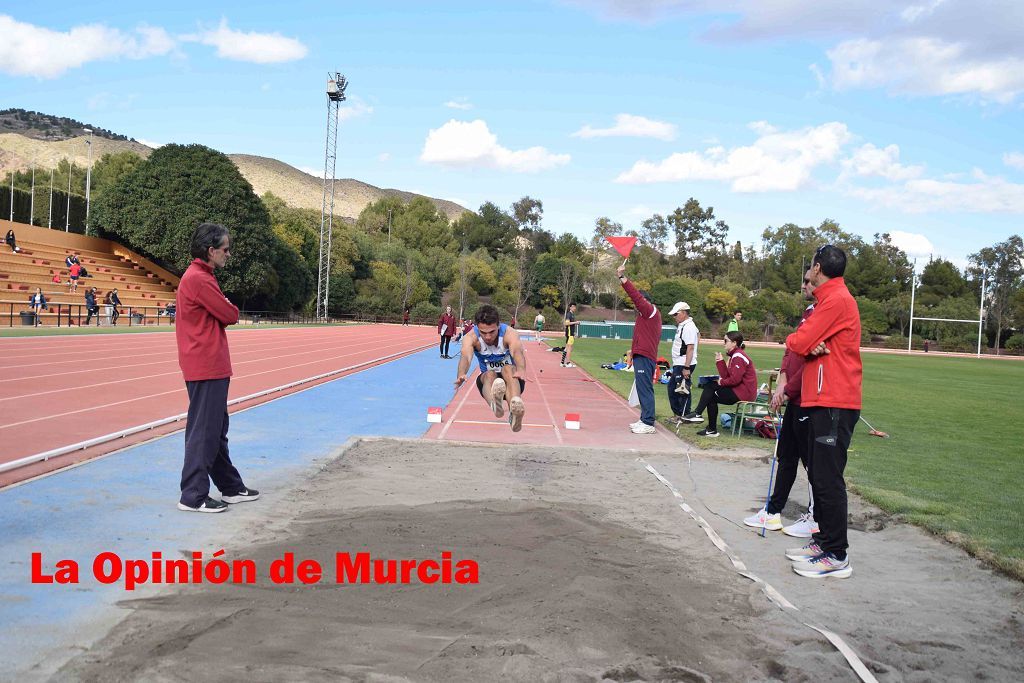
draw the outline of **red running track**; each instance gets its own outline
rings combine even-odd
[[[187,412],[187,396],[178,363],[174,332],[115,335],[14,338],[0,338],[0,356],[5,360],[0,370],[0,464]],[[381,325],[343,327],[234,329],[228,331],[233,370],[229,400],[396,354],[411,353],[434,343],[437,337],[434,328]],[[12,475],[26,469],[16,480],[83,459],[60,456],[54,460],[5,473],[0,486],[10,482]],[[252,403],[236,405],[233,410],[249,407]],[[182,428],[181,423],[162,433]],[[117,449],[129,445],[118,440]],[[135,442],[154,436],[150,433]]]
[[[560,354],[551,352],[547,345],[531,340],[523,342],[527,358],[526,388],[523,395],[526,411],[523,429],[517,433],[512,432],[506,420],[496,418],[482,399],[476,387],[474,372],[445,409],[440,424],[432,424],[425,437],[434,439],[496,443],[513,443],[578,447],[595,447],[638,451],[679,452],[683,443],[668,430],[657,424],[657,434],[637,435],[630,433],[628,425],[639,419],[639,412],[627,405],[626,401],[579,368],[561,368]],[[580,414],[581,427],[578,431],[565,429],[566,413]]]

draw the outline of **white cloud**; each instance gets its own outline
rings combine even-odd
[[[521,150],[511,150],[498,144],[497,137],[489,130],[485,121],[478,119],[471,122],[464,122],[452,119],[439,128],[429,130],[420,158],[423,162],[456,167],[476,167],[493,168],[517,172],[536,172],[567,164],[570,160],[570,155],[552,153],[543,147],[537,146]]]
[[[1002,156],[1003,163],[1008,166],[1020,170],[1024,170],[1024,153],[1018,152],[1007,152]]]
[[[227,19],[222,19],[218,27],[214,29],[203,30],[196,34],[181,36],[181,40],[188,42],[196,42],[217,48],[217,56],[226,59],[263,64],[293,61],[304,58],[308,51],[305,45],[296,39],[285,37],[278,33],[263,33],[238,31],[228,27]]]
[[[817,65],[809,65],[818,81],[827,80],[837,89],[884,88],[900,94],[934,96],[967,95],[980,101],[1006,103],[1018,99],[1024,90],[1024,13],[1019,0],[894,0],[886,3],[879,0],[774,0],[770,2],[749,0],[565,0],[593,10],[607,18],[650,22],[682,15],[702,18],[709,27],[702,37],[719,42],[785,41],[802,38],[833,46],[828,52],[833,67],[827,77]]]
[[[945,0],[929,0],[929,2],[915,5],[911,5],[903,9],[900,14],[901,18],[910,24],[918,20],[931,15],[937,8],[945,2]]]
[[[77,25],[64,33],[18,21],[7,15],[0,15],[0,70],[15,76],[33,76],[39,78],[56,78],[68,70],[80,67],[90,62],[120,59],[142,59],[169,53],[176,46],[174,41],[163,29],[142,25],[131,34],[99,24]]]
[[[640,116],[625,114],[618,114],[615,118],[615,125],[609,128],[597,129],[585,124],[579,131],[573,132],[572,136],[588,139],[602,137],[649,137],[667,141],[675,140],[677,129],[674,124],[653,120]]]
[[[136,141],[142,144],[153,149],[157,149],[163,146],[166,143],[159,143],[144,139],[138,138],[137,137]]]
[[[712,147],[702,152],[676,153],[658,163],[639,161],[630,170],[619,175],[615,182],[632,184],[696,180],[728,181],[735,192],[791,191],[799,189],[810,181],[812,172],[819,166],[834,163],[851,136],[844,123],[831,122],[822,125],[789,132],[766,132],[751,145],[727,150],[723,147]],[[771,129],[765,124],[758,127],[764,130]]]
[[[920,176],[924,170],[924,166],[904,166],[899,161],[900,151],[897,145],[891,144],[883,148],[879,148],[869,143],[858,148],[851,157],[842,161],[843,171],[843,176],[880,177],[893,181],[909,180]]]
[[[444,103],[444,106],[450,108],[460,110],[468,110],[473,108],[473,105],[469,102],[467,98],[456,98],[455,100],[451,100]]]
[[[1024,58],[1012,56],[985,59],[971,58],[964,44],[925,37],[901,39],[874,40],[861,38],[842,42],[827,53],[832,65],[830,80],[834,88],[841,91],[857,88],[887,87],[898,93],[921,95],[975,95],[984,99],[1005,103],[1011,101],[1024,90]]]
[[[776,133],[779,129],[766,121],[760,120],[762,121],[756,121],[749,123],[747,127],[751,130],[762,135],[768,135]]]
[[[988,175],[976,168],[968,181],[941,180],[924,178],[910,180],[901,184],[880,188],[849,187],[846,192],[851,196],[884,207],[911,213],[945,212],[968,213],[1024,213],[1024,185],[1010,182],[1001,177]]]
[[[901,249],[910,257],[928,257],[936,251],[934,246],[925,235],[900,231],[890,231],[889,234],[893,244]]]
[[[361,99],[355,97],[349,99],[347,105],[342,105],[339,110],[339,121],[348,121],[358,117],[373,114],[374,108]]]
[[[385,153],[381,153],[378,157],[378,161],[382,162],[382,163],[390,161],[392,155],[388,152],[383,152]]]
[[[267,92],[271,90],[272,85],[268,82],[264,82],[260,87],[261,91]]]

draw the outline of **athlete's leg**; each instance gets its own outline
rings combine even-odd
[[[477,386],[482,396],[496,416],[500,418],[504,416],[504,399],[506,391],[506,383],[504,379],[498,376],[494,370],[489,370],[480,374],[477,379]]]
[[[512,365],[506,365],[502,367],[502,377],[506,383],[510,415],[510,425],[513,432],[521,431],[523,418],[525,412],[525,405],[522,398],[522,391],[524,387],[523,381],[515,377],[515,367]]]

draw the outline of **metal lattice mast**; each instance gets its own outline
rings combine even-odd
[[[328,314],[331,243],[332,239],[338,128],[340,103],[345,101],[346,78],[336,71],[333,77],[329,75],[326,94],[328,99],[326,144],[322,204],[316,308],[316,318],[327,319]]]

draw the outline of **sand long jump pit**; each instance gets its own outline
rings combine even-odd
[[[850,580],[813,581],[790,574],[780,551],[801,543],[778,536],[762,539],[707,511],[730,509],[740,516],[753,505],[767,468],[757,463],[653,457],[646,460],[685,496],[722,534],[723,543],[800,611],[784,610],[767,596],[764,586],[743,576],[635,453],[536,447],[514,448],[409,440],[366,440],[350,446],[294,490],[265,496],[263,521],[228,542],[225,558],[250,558],[258,569],[255,582],[172,586],[151,597],[122,602],[129,615],[98,644],[62,667],[57,679],[101,681],[143,680],[374,681],[851,681],[859,678],[844,655],[806,622],[837,632],[877,680],[1022,680],[1019,585],[983,571],[968,557],[954,559],[929,580],[969,582],[970,591],[929,585],[925,577],[882,590],[893,579],[863,560]],[[881,525],[875,532],[854,532],[853,548],[863,558],[888,544],[905,554],[957,551],[911,528]],[[319,580],[274,583],[268,568],[290,552],[295,561],[314,559],[323,571]]]

